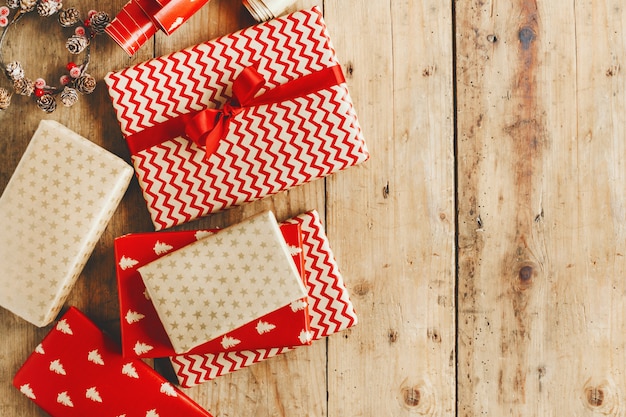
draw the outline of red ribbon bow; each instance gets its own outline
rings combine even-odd
[[[237,114],[250,107],[276,103],[301,97],[346,82],[340,65],[335,65],[292,80],[257,95],[265,85],[265,78],[252,66],[246,67],[233,82],[232,90],[233,96],[224,105],[221,109],[207,109],[180,116],[127,137],[128,149],[134,154],[158,144],[172,139],[179,136],[184,136],[200,146],[205,147],[207,158],[218,149],[220,140],[226,136],[230,122]]]

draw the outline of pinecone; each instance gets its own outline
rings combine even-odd
[[[77,8],[72,7],[67,9],[61,10],[58,17],[59,22],[62,27],[71,27],[77,24],[81,21],[80,14]]]
[[[13,61],[6,65],[5,71],[8,77],[13,81],[24,78],[24,71],[22,66],[20,62],[16,61]]]
[[[89,44],[89,39],[83,36],[76,35],[72,35],[66,42],[66,47],[68,51],[72,54],[80,54]]]
[[[42,1],[37,4],[37,11],[39,15],[43,17],[47,17],[52,15],[59,11],[62,6],[61,1],[48,0],[46,1]]]
[[[49,94],[45,94],[43,95],[37,99],[37,104],[40,109],[47,113],[51,113],[55,111],[56,109],[56,101],[54,97]]]
[[[91,94],[95,89],[96,85],[96,81],[90,74],[85,74],[77,78],[74,86],[79,93],[87,94]]]
[[[34,10],[36,8],[38,0],[20,0],[20,7],[23,12],[30,12]]]
[[[5,110],[9,107],[11,98],[11,93],[7,90],[3,88],[0,88],[0,111]]]
[[[16,9],[20,7],[20,1],[18,0],[7,0],[7,6],[12,9]]]
[[[34,85],[33,81],[26,78],[21,78],[14,81],[14,90],[17,94],[26,96],[30,96],[34,91]]]
[[[90,26],[92,30],[95,34],[100,34],[104,33],[106,28],[110,22],[110,16],[105,12],[97,12],[90,18]]]
[[[60,94],[60,98],[63,105],[67,107],[70,107],[76,103],[78,99],[78,92],[73,88],[68,87],[66,86],[62,92]]]

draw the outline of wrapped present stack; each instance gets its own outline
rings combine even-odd
[[[181,387],[191,387],[297,348],[302,348],[357,324],[357,317],[318,214],[314,209],[280,223],[270,210],[219,230],[163,230],[312,181],[366,161],[369,156],[344,77],[318,7],[284,16],[174,53],[107,74],[105,80],[155,232],[131,233],[116,238],[114,243],[121,326],[121,348],[83,314],[71,306],[15,375],[14,386],[53,416],[132,416],[160,417],[168,415],[209,416],[207,412],[142,361],[146,358],[169,358]],[[0,200],[0,221],[18,243],[0,242],[0,286],[0,305],[39,326],[49,325],[60,311],[71,288],[129,184],[133,169],[126,163],[56,122],[43,121]],[[127,47],[135,51],[141,44],[138,33],[173,30],[207,1],[131,0],[123,10],[141,31],[122,35],[136,43]],[[55,215],[44,217],[26,210],[37,204]],[[123,27],[120,16],[108,29],[111,34]],[[37,190],[32,189],[32,175],[42,174]],[[257,11],[264,1],[249,2]],[[70,187],[66,177],[75,179]]]
[[[325,337],[355,325],[357,318],[317,212],[311,211],[277,225],[271,213],[264,213],[227,229],[129,234],[115,240],[123,351],[126,356],[144,358],[169,356],[180,384],[185,387],[190,387]],[[174,347],[184,340],[196,337],[198,344],[210,328],[211,316],[243,316],[245,323],[232,329],[224,327],[213,339],[192,347],[190,342],[185,353]],[[274,225],[280,232],[281,248],[259,243],[256,228],[250,234],[241,232],[259,221]],[[204,264],[205,271],[216,280],[216,285],[194,287],[194,282],[201,282],[203,278],[194,269]],[[287,278],[275,273],[277,259],[294,265],[297,272],[286,274]],[[258,309],[255,314],[249,314],[249,309],[257,302],[245,301],[247,296],[254,296],[261,304],[274,305],[272,311]],[[223,247],[233,240],[243,243],[245,249],[231,253]],[[230,262],[224,258],[215,264],[208,260],[211,256],[234,257],[239,260],[229,269]],[[159,300],[153,299],[154,284],[167,293]],[[184,292],[196,299],[191,305],[182,302]],[[159,265],[174,269],[163,276]],[[181,315],[191,320],[184,325],[177,320]],[[199,328],[203,337],[188,329]],[[257,249],[263,246],[267,251],[263,256]],[[250,267],[251,276],[235,269],[240,268],[245,272]],[[235,297],[227,304],[228,291]],[[179,330],[182,326],[186,330],[181,338]],[[261,262],[252,270],[255,259]],[[219,323],[224,326],[228,321],[221,319]],[[199,303],[205,311],[198,313]],[[205,322],[201,315],[209,315]],[[180,294],[172,300],[171,294]]]

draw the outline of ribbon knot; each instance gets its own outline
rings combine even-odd
[[[334,65],[294,79],[260,93],[265,85],[265,79],[254,66],[245,67],[233,82],[232,87],[232,97],[226,101],[220,109],[205,109],[194,113],[183,115],[146,129],[127,138],[127,143],[132,154],[178,136],[184,136],[205,149],[207,158],[217,150],[220,141],[226,137],[229,124],[235,116],[250,107],[272,104],[294,99],[344,83],[345,79],[340,65]]]

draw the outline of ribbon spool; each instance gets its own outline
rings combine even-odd
[[[261,22],[266,21],[284,14],[287,9],[295,1],[291,0],[242,0],[242,4],[247,8],[250,13],[257,22]]]

